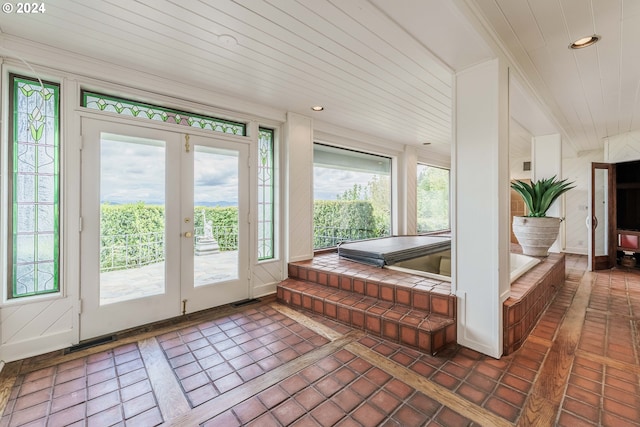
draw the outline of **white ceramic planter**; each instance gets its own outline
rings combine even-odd
[[[527,217],[517,216],[513,218],[513,231],[525,255],[536,256],[548,256],[548,250],[555,241],[558,235],[561,219],[554,217]]]

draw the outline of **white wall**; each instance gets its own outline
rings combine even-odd
[[[313,164],[313,121],[308,117],[288,112],[286,127],[285,160],[288,170],[288,176],[296,179],[287,179],[285,183],[288,203],[286,210],[285,222],[287,229],[287,261],[294,261],[305,260],[313,258],[313,168],[309,166]]]
[[[544,179],[555,177],[558,179],[563,179],[562,168],[562,143],[560,134],[545,135],[532,137],[532,181],[537,181]],[[554,202],[547,211],[547,216],[560,218],[564,218],[564,208],[562,196]],[[565,224],[561,223],[558,237],[554,243],[548,250],[552,252],[561,252],[564,246],[564,232]]]
[[[626,162],[627,161],[640,160],[640,131],[636,131],[634,132],[629,132],[610,137],[605,139],[604,157],[604,161],[608,163]]]
[[[402,235],[417,235],[417,152],[415,146],[406,146],[398,162],[399,170],[405,172],[398,174],[401,179],[398,186],[398,205],[403,207],[402,212],[399,216],[397,234]]]
[[[575,188],[569,191],[565,195],[565,252],[578,254],[587,255],[588,251],[588,241],[589,231],[587,227],[586,222],[588,216],[589,196],[589,187],[591,184],[591,162],[603,162],[603,150],[593,150],[595,151],[582,152],[576,157],[563,158],[563,176],[571,181],[575,182]]]
[[[523,171],[523,162],[531,162],[531,157],[510,158],[510,176],[511,180],[517,179],[522,180],[531,179],[531,171]]]

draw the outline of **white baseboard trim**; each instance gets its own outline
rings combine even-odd
[[[274,282],[266,284],[265,284],[258,286],[253,289],[253,292],[254,298],[257,298],[266,296],[271,295],[276,293],[276,287],[279,282]]]
[[[27,340],[11,343],[6,343],[0,346],[0,359],[6,362],[10,362],[47,353],[69,347],[73,345],[77,344],[77,332],[71,329],[45,336],[42,336]]]
[[[588,249],[583,248],[579,247],[568,247],[562,252],[570,254],[583,255],[588,255]]]

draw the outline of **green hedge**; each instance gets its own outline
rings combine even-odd
[[[318,249],[335,246],[338,242],[346,240],[355,240],[382,236],[387,231],[378,229],[374,215],[374,210],[372,205],[369,201],[353,200],[340,200],[338,201],[315,201],[314,206],[314,248]]]
[[[164,206],[146,205],[141,202],[132,204],[117,205],[101,204],[101,271],[109,271],[141,266],[164,261]],[[211,221],[213,226],[213,236],[218,242],[220,250],[226,251],[237,250],[238,246],[237,237],[237,228],[238,212],[236,207],[195,207],[194,229],[197,236],[204,235],[203,210],[207,221]]]
[[[164,261],[164,207],[141,203],[115,205],[101,204],[101,272],[128,268]],[[374,216],[374,209],[370,201],[338,200],[340,201],[315,201],[314,206],[314,248],[331,247],[344,240],[354,240],[377,237],[388,235],[388,227],[381,226]],[[204,234],[203,211],[207,221],[211,221],[213,228],[213,235],[222,251],[238,250],[238,212],[237,207],[196,207],[194,214],[194,229],[197,237]]]

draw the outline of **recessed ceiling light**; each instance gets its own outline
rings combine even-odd
[[[323,111],[324,109],[324,107],[322,106],[314,106],[310,108],[312,109],[312,110],[317,112],[319,111]]]
[[[597,35],[594,34],[594,35],[581,38],[575,41],[569,45],[570,50],[571,49],[579,49],[587,47],[592,45],[599,41],[601,37]]]

